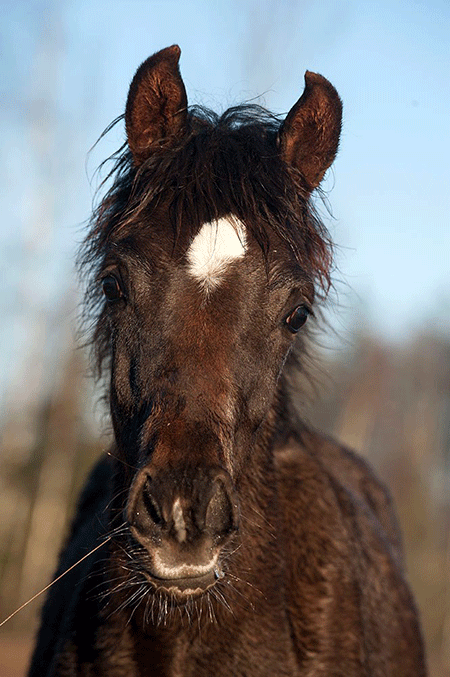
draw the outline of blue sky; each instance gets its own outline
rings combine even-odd
[[[182,48],[181,66],[190,101],[221,109],[262,94],[262,102],[276,112],[287,112],[302,92],[305,69],[321,72],[336,86],[344,102],[344,126],[339,156],[325,183],[333,218],[321,211],[337,245],[338,305],[331,318],[339,333],[367,321],[384,337],[397,341],[416,327],[434,325],[448,332],[450,311],[449,155],[450,151],[450,4],[445,0],[314,1],[275,0],[71,0],[47,2],[36,0],[3,0],[0,36],[2,51],[0,140],[2,149],[0,206],[3,214],[0,230],[0,267],[5,285],[0,304],[5,322],[0,330],[4,356],[0,371],[7,381],[31,345],[41,344],[51,359],[55,337],[74,314],[75,284],[72,274],[74,252],[82,237],[82,223],[89,217],[95,185],[94,168],[122,142],[122,130],[116,131],[88,156],[89,149],[109,122],[123,112],[129,82],[137,66],[152,52],[177,42]]]

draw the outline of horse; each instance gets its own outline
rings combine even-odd
[[[314,309],[329,289],[332,243],[313,205],[313,194],[337,154],[343,106],[335,89],[323,76],[307,71],[303,94],[283,120],[256,105],[238,105],[219,115],[200,107],[189,107],[179,67],[180,49],[176,44],[152,55],[139,67],[130,86],[125,112],[126,142],[116,157],[107,192],[95,211],[81,254],[81,266],[88,278],[87,305],[95,323],[93,342],[99,370],[106,376],[114,441],[88,478],[43,611],[29,677],[231,677],[388,677],[418,677],[427,674],[420,626],[412,594],[406,582],[400,534],[391,497],[364,459],[306,424],[299,408],[298,376],[304,369]]]

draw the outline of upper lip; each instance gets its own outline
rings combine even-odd
[[[199,589],[203,591],[217,580],[223,576],[221,569],[216,565],[204,573],[192,575],[187,575],[169,578],[159,576],[152,572],[147,570],[145,573],[152,582],[157,583],[163,587],[170,588],[174,588],[183,591],[188,589],[191,590]]]

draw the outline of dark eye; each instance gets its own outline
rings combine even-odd
[[[297,333],[300,329],[305,323],[307,319],[310,314],[310,310],[304,305],[299,305],[285,318],[284,323],[289,330],[293,334]]]
[[[102,289],[104,294],[107,301],[112,302],[119,300],[123,296],[118,280],[112,275],[108,275],[102,279]]]

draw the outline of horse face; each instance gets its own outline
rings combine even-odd
[[[282,243],[267,258],[242,221],[228,214],[213,223],[203,224],[174,258],[163,218],[155,219],[151,240],[145,232],[133,239],[134,256],[130,251],[130,241],[115,244],[102,275],[112,344],[111,408],[117,448],[122,458],[138,470],[131,482],[126,513],[133,537],[141,545],[147,574],[157,586],[183,591],[204,590],[222,575],[220,552],[234,540],[239,527],[239,501],[235,487],[244,466],[250,459],[258,433],[272,405],[278,379],[295,334],[309,313],[314,289],[309,281],[280,274]]]

